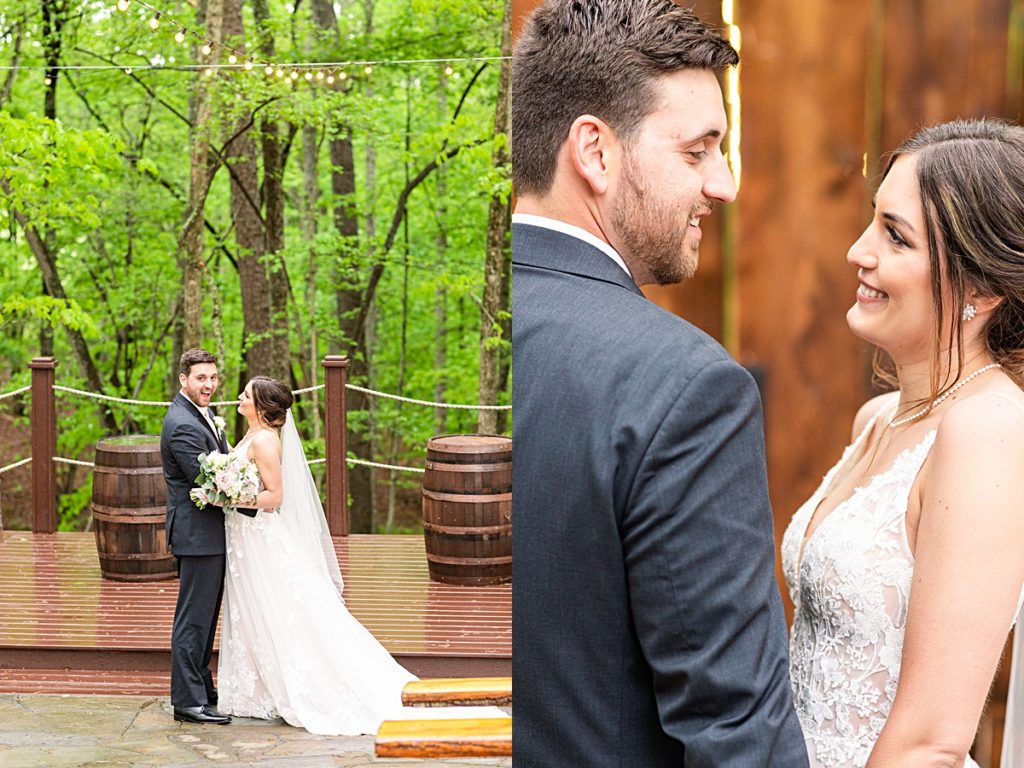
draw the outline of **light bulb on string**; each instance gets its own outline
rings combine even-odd
[[[208,77],[212,77],[214,73],[213,69],[208,67],[204,70],[204,74]]]
[[[278,78],[284,77],[284,73],[282,69],[278,68],[275,73]]]
[[[158,13],[153,16],[149,20],[148,24],[151,30],[156,31],[160,24],[160,14]]]
[[[447,76],[451,76],[454,72],[453,68],[450,64],[446,66],[444,71]]]
[[[346,71],[342,70],[339,74],[339,79],[341,80],[345,80],[347,79],[347,75]]]
[[[264,69],[265,74],[268,76],[272,75],[274,73],[274,69],[271,65],[266,65]]]
[[[209,55],[213,49],[208,41],[202,46],[201,51],[203,55]]]
[[[118,10],[122,12],[126,12],[130,6],[129,0],[118,0],[117,5]]]
[[[175,35],[175,41],[180,44],[184,43],[186,38],[185,34],[183,30],[179,29]]]
[[[364,68],[364,73],[368,76],[372,74],[373,68],[372,66],[368,65]]]
[[[133,71],[131,67],[127,67],[125,68],[124,69],[124,73],[127,75],[131,75]]]
[[[317,71],[316,76],[317,80],[322,80],[326,77],[323,71]]]
[[[290,78],[293,80],[297,80],[299,76],[297,71],[293,70],[292,70],[290,74]]]
[[[235,64],[237,61],[237,56],[233,53],[231,53],[228,58],[228,62],[231,64]]]
[[[244,70],[249,71],[253,69],[253,63],[251,60],[247,60],[244,64]]]
[[[48,86],[52,85],[52,78],[48,76],[47,75],[44,79],[44,83],[47,87]]]
[[[326,82],[329,86],[330,85],[334,83],[335,79],[333,74],[331,74],[326,77]]]
[[[309,71],[307,71],[304,75],[304,79],[307,81],[312,81],[313,77],[313,73]]]

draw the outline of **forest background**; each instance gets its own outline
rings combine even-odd
[[[150,0],[41,0],[0,0],[0,394],[28,384],[31,357],[56,356],[58,384],[127,399],[166,401],[178,390],[176,362],[182,350],[201,344],[219,356],[222,384],[214,400],[232,400],[252,375],[272,375],[299,389],[324,382],[320,360],[330,353],[350,356],[349,381],[376,390],[440,403],[510,403],[508,96],[509,0]],[[427,438],[449,432],[509,433],[507,412],[424,407],[348,392],[349,457],[421,467]],[[109,434],[158,434],[164,408],[106,403],[63,394],[58,400],[58,455],[91,462],[96,441]],[[419,520],[419,475],[352,465],[348,474],[352,531],[415,530]],[[90,469],[58,464],[60,530],[81,530],[89,525]],[[0,400],[0,468],[29,455],[28,396]],[[0,474],[0,503],[6,528],[30,525],[30,466]],[[322,391],[300,396],[296,410],[308,457],[324,456]],[[229,405],[219,409],[235,442],[245,427]]]

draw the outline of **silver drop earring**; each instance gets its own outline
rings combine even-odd
[[[969,322],[974,319],[977,314],[977,309],[974,304],[969,303],[964,306],[962,314],[962,318],[964,322]]]

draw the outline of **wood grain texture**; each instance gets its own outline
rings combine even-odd
[[[422,679],[408,682],[403,689],[402,698],[403,704],[410,706],[492,705],[497,706],[510,706],[512,702],[512,677],[477,677],[467,678]]]
[[[479,757],[508,756],[512,754],[512,717],[502,718],[461,718],[426,720],[386,721],[381,724],[376,737],[375,752],[378,757],[432,758],[455,757]]]

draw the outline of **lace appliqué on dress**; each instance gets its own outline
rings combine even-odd
[[[783,569],[796,610],[790,641],[791,675],[795,706],[807,741],[812,766],[863,768],[890,712],[898,681],[914,562],[907,540],[905,522],[911,487],[936,437],[934,429],[915,447],[900,454],[889,469],[876,475],[828,514],[805,542],[807,525],[838,468],[844,464],[863,435],[849,447],[812,497],[797,511],[784,536],[782,546]]]

